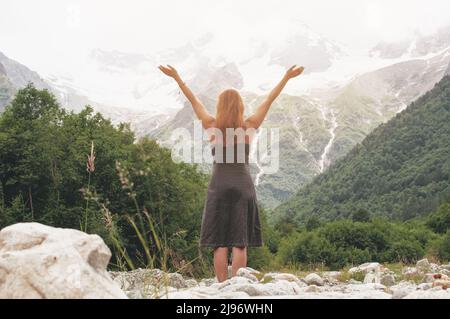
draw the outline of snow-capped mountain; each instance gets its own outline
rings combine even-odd
[[[436,53],[450,47],[450,25],[445,27],[441,28],[434,34],[424,36],[417,32],[414,37],[397,42],[382,42],[378,44],[370,50],[370,55],[388,59],[404,57],[410,58],[421,57],[430,54]]]
[[[7,75],[12,85],[16,88],[18,88],[26,86],[28,82],[33,82],[37,88],[44,89],[51,89],[47,82],[43,80],[41,76],[37,73],[31,70],[25,66],[19,63],[14,60],[9,58],[0,52],[0,63],[3,67],[0,67],[3,71],[3,73]]]
[[[423,56],[413,58],[404,56],[393,59],[363,57],[360,61],[371,61],[357,65],[352,76],[350,72],[333,86],[331,81],[301,94],[282,94],[271,109],[263,126],[267,128],[276,127],[280,128],[280,170],[275,174],[266,174],[260,165],[254,165],[252,169],[257,187],[258,197],[267,207],[274,207],[285,200],[316,175],[324,171],[333,162],[347,153],[354,145],[362,140],[368,133],[400,112],[410,103],[430,89],[442,78],[449,67],[450,59],[450,46],[435,53],[426,52]],[[192,124],[195,117],[188,102],[185,107],[176,114],[174,118],[157,129],[150,134],[168,146],[171,130],[182,126],[192,131]],[[241,92],[249,113],[265,96],[246,89],[245,84]],[[330,73],[338,79],[343,73],[339,71],[348,63],[345,55],[327,69],[324,75]],[[214,112],[215,94],[201,96],[210,112]],[[305,74],[304,78],[299,79],[298,84],[311,79],[311,75]],[[245,75],[236,73],[235,77],[242,76],[246,82]],[[367,72],[362,72],[364,64]],[[207,88],[208,82],[201,85]]]
[[[289,31],[284,41],[278,46],[270,50],[270,58],[269,65],[273,64],[282,66],[287,68],[294,64],[301,63],[308,66],[304,73],[305,74],[316,72],[324,72],[339,58],[348,54],[343,46],[341,46],[315,32],[301,21],[295,19],[291,21]]]
[[[340,57],[345,55],[344,48],[321,36],[299,21],[292,20],[290,31],[274,45],[263,39],[251,38],[245,47],[233,61],[223,55],[223,45],[220,38],[208,32],[199,37],[193,39],[178,47],[157,51],[150,54],[140,54],[96,49],[79,59],[77,67],[73,66],[70,74],[44,74],[46,80],[63,91],[71,91],[104,105],[122,107],[156,114],[167,113],[182,108],[183,100],[179,98],[177,88],[171,80],[164,77],[156,67],[160,64],[170,64],[175,66],[187,82],[202,89],[201,85],[210,74],[224,65],[234,63],[243,75],[242,89],[264,92],[273,83],[274,77],[293,64],[301,63],[308,66],[304,74],[312,74],[325,71]]]
[[[91,105],[96,111],[100,112],[106,117],[111,119],[113,123],[117,124],[121,122],[131,123],[132,128],[138,137],[144,135],[148,132],[149,128],[156,129],[171,116],[170,112],[158,114],[123,107],[111,106],[100,103],[81,93],[83,91],[77,87],[68,85],[71,83],[71,78],[49,78],[45,79],[24,65],[6,56],[0,52],[0,113],[11,100],[16,92],[31,82],[36,87],[40,89],[47,89],[54,94],[62,106],[69,110],[78,112],[86,105]]]

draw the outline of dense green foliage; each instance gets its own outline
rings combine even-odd
[[[428,217],[427,224],[432,230],[438,233],[445,233],[450,227],[450,205],[448,202],[447,204],[443,204],[437,211],[433,213]]]
[[[290,222],[296,224],[304,223],[310,216],[317,216],[323,220],[330,220],[350,218],[358,211],[367,211],[372,216],[383,216],[400,220],[406,220],[425,215],[436,210],[438,206],[450,200],[450,76],[446,76],[431,90],[414,102],[405,110],[386,123],[379,126],[343,158],[330,167],[325,173],[318,176],[289,200],[274,211],[274,218],[283,223]]]
[[[49,92],[38,90],[30,85],[18,92],[15,98],[0,116],[0,228],[13,223],[24,221],[35,221],[54,226],[74,228],[100,234],[116,253],[114,263],[125,265],[123,257],[125,251],[135,266],[145,266],[152,262],[154,266],[189,264],[193,260],[198,260],[198,236],[207,177],[191,165],[173,163],[169,149],[160,148],[155,141],[144,138],[135,143],[134,135],[127,125],[114,126],[88,106],[80,114],[68,113],[61,108]],[[87,157],[94,142],[95,170],[91,173],[86,170]],[[155,259],[146,258],[146,248]],[[118,239],[122,246],[115,246]],[[117,247],[124,249],[121,254]],[[135,221],[136,229],[130,221]],[[151,225],[155,230],[150,233]],[[143,246],[142,237],[147,247]]]
[[[427,245],[436,238],[436,234],[419,223],[408,224],[394,223],[381,219],[377,219],[369,222],[356,222],[349,220],[343,220],[327,223],[311,231],[301,229],[295,232],[282,241],[279,248],[279,256],[283,263],[316,264],[322,264],[338,269],[349,264],[360,264],[368,261],[391,262],[413,262],[425,256]]]
[[[444,262],[450,260],[450,224],[446,223],[450,215],[450,204],[446,203],[428,217],[404,222],[398,221],[394,222],[387,219],[378,217],[367,219],[365,213],[361,212],[355,213],[353,219],[345,219],[328,222],[322,222],[316,217],[309,218],[304,226],[296,227],[287,223],[279,223],[275,229],[271,228],[266,234],[266,245],[271,248],[258,258],[258,264],[269,265],[269,268],[290,266],[309,269],[313,267],[321,266],[333,269],[339,269],[348,265],[355,265],[370,261],[376,261],[386,263],[413,263],[427,255]]]

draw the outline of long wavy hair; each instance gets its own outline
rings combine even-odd
[[[215,127],[221,131],[223,138],[223,142],[226,143],[226,128],[231,128],[236,129],[241,128],[245,131],[244,114],[244,105],[243,100],[239,92],[235,89],[231,88],[223,91],[219,94],[216,109],[216,123]],[[235,135],[235,139],[237,138]]]

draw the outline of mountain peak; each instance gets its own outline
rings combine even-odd
[[[427,35],[417,32],[411,37],[405,40],[389,42],[381,42],[379,43],[369,51],[370,56],[376,56],[382,58],[391,59],[405,57],[413,58],[425,56],[429,54],[436,53],[450,47],[450,25],[438,29],[435,33]]]

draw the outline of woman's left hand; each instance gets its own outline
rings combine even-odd
[[[178,73],[176,69],[170,65],[167,65],[167,67],[161,65],[157,67],[165,74],[170,77],[175,78],[178,76]]]
[[[293,65],[287,70],[285,76],[289,79],[296,77],[303,73],[304,69],[304,67],[302,66]]]

